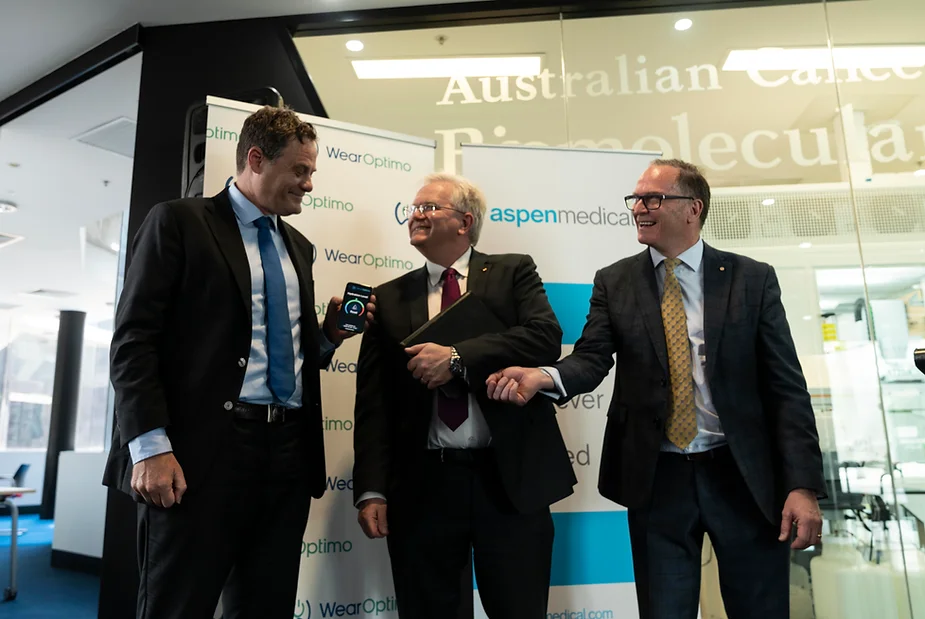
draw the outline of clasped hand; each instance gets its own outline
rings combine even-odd
[[[526,368],[514,366],[491,374],[486,381],[487,394],[490,399],[522,406],[529,402],[540,390],[550,390],[555,388],[555,384],[547,374],[538,368]]]
[[[405,352],[412,357],[407,366],[412,375],[429,389],[435,389],[451,381],[453,377],[449,367],[451,356],[451,348],[432,343],[425,343],[406,348]]]

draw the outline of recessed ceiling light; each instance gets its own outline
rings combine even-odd
[[[775,200],[772,198],[767,198],[762,201],[762,205],[765,206],[771,206],[775,204]]]
[[[803,249],[807,249],[812,247],[812,243],[808,242],[802,242],[801,244],[800,242],[799,248]]]
[[[683,18],[675,22],[674,28],[679,31],[685,31],[691,28],[692,24],[692,20],[688,18]]]
[[[346,47],[349,51],[356,52],[362,51],[364,49],[364,45],[362,41],[356,40],[350,40],[346,42]]]
[[[803,318],[803,320],[808,321],[812,319],[812,316],[810,315],[804,315]]]
[[[0,213],[11,213],[17,211],[18,209],[17,205],[14,202],[6,200],[0,200]]]
[[[921,177],[925,176],[925,168],[917,170],[914,172],[914,176]]]

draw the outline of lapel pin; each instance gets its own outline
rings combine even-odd
[[[724,271],[725,269],[724,265],[723,267],[722,265],[719,269],[720,271]]]
[[[488,268],[486,265],[484,268],[483,266],[482,272],[486,272],[488,269]]]

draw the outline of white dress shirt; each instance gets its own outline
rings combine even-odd
[[[474,395],[470,392],[468,396],[468,417],[454,432],[438,417],[437,406],[437,395],[435,390],[433,401],[433,406],[427,447],[431,449],[444,448],[466,449],[487,447],[491,441],[490,431]],[[427,260],[426,265],[428,276],[428,318],[431,319],[441,312],[443,286],[442,276],[445,268]],[[470,248],[451,266],[456,270],[461,295],[467,291],[469,265],[472,249]],[[461,360],[465,367],[466,359]]]
[[[695,405],[698,433],[688,447],[682,450],[665,438],[660,450],[678,453],[696,453],[710,450],[726,443],[721,423],[712,401],[709,385],[705,377],[706,357],[704,325],[703,253],[704,242],[700,239],[694,245],[678,256],[682,263],[674,270],[681,288],[691,350]],[[649,251],[655,271],[660,300],[663,293],[666,270],[664,264],[665,257],[650,246]],[[543,370],[553,378],[559,393],[546,395],[568,397],[557,369],[544,366]],[[617,363],[621,362],[618,354]]]

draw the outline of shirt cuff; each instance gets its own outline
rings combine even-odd
[[[355,507],[357,507],[364,501],[375,498],[378,499],[386,500],[385,496],[379,493],[373,492],[364,492],[355,503]]]
[[[337,347],[330,342],[326,336],[323,328],[319,329],[320,334],[320,338],[319,347],[320,351],[319,358],[323,359],[324,357],[337,348]]]
[[[172,452],[172,446],[164,428],[158,428],[142,434],[133,439],[129,443],[129,449],[133,464],[136,464],[141,461],[164,453]]]
[[[544,391],[542,390],[539,392],[555,400],[568,397],[557,368],[549,366],[539,367],[539,369],[553,379],[557,392]]]

